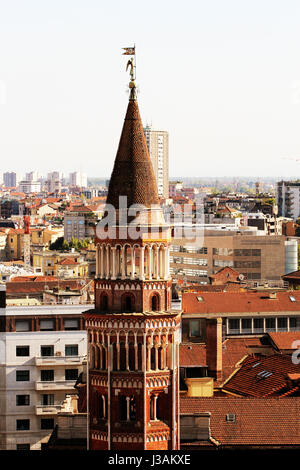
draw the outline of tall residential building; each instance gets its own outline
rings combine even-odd
[[[168,198],[169,196],[169,137],[167,131],[153,130],[152,127],[147,125],[144,129],[144,133],[146,138],[147,145],[155,176],[157,184],[157,188],[159,197]]]
[[[294,220],[300,217],[300,181],[281,181],[277,183],[277,189],[276,193],[278,209],[278,215],[280,216],[293,218]]]
[[[26,173],[25,178],[26,182],[27,181],[37,182],[39,178],[39,175],[37,171],[32,171],[28,173]]]
[[[87,187],[87,176],[85,173],[77,172],[73,172],[69,174],[69,185],[72,187],[79,187],[84,188],[82,187]]]
[[[18,182],[17,179],[17,174],[14,172],[6,172],[4,173],[3,174],[3,182],[5,187],[16,187]]]
[[[97,230],[95,240],[96,250],[95,308],[84,313],[88,333],[90,357],[89,388],[90,444],[92,450],[179,450],[179,363],[180,311],[171,310],[171,280],[169,272],[169,244],[171,233],[169,226],[165,223],[159,201],[154,174],[145,140],[135,92],[135,82],[130,81],[131,89],[129,102],[108,191],[107,208],[113,206],[121,216],[111,228],[116,230],[116,236],[103,239]],[[135,220],[128,214],[128,210],[134,203],[143,206]],[[131,228],[135,222],[141,228],[138,238],[131,234]],[[120,207],[119,196],[127,196],[127,208]]]
[[[84,358],[87,353],[86,333],[83,320],[82,313],[88,307],[84,305],[56,305],[25,307],[5,307],[5,286],[1,285],[0,291],[0,450],[40,450],[43,444],[47,442],[56,424],[57,413],[61,408],[67,394],[74,393],[74,386],[79,374],[84,370]]]
[[[51,193],[60,193],[62,188],[62,176],[60,172],[56,171],[55,171],[47,174],[46,187],[48,192]]]

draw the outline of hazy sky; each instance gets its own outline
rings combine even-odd
[[[121,48],[136,44],[138,97],[143,122],[168,131],[170,142],[170,176],[291,175],[300,176],[300,2],[296,0],[150,0],[109,0],[0,0],[0,137],[1,171],[12,170],[20,172],[38,170],[43,174],[49,171],[85,171],[89,176],[110,177],[128,101],[126,64],[128,57],[122,55]]]

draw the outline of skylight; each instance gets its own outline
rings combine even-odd
[[[261,378],[265,378],[269,377],[274,373],[270,372],[269,372],[265,370],[264,370],[260,372],[256,375]]]
[[[296,298],[293,296],[289,296],[289,297],[292,302],[296,302]]]

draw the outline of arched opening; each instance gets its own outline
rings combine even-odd
[[[154,294],[151,299],[151,311],[158,311],[160,307],[159,296],[158,294]]]
[[[106,294],[102,294],[101,298],[100,299],[100,307],[101,311],[105,311],[104,312],[108,311],[108,295]]]
[[[133,295],[128,294],[124,294],[122,297],[122,311],[126,313],[130,313],[134,311],[135,306],[134,303],[134,299]]]
[[[119,351],[120,351],[119,355],[120,369],[121,371],[125,371],[126,369],[126,351],[125,342],[123,341],[121,341],[119,345]]]

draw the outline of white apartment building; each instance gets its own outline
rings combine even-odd
[[[278,215],[284,217],[290,217],[294,219],[294,220],[300,217],[300,181],[281,181],[277,183],[277,190],[276,195],[278,207]]]
[[[85,173],[77,172],[73,172],[69,174],[69,185],[72,187],[79,187],[83,188],[87,187],[87,176]]]
[[[25,193],[25,194],[38,193],[41,191],[41,184],[39,181],[27,180],[22,180],[24,181],[20,181],[18,189],[20,190],[18,191]]]
[[[77,378],[85,366],[87,351],[87,343],[82,314],[91,305],[52,305],[50,306],[18,307],[8,307],[0,309],[2,331],[0,335],[0,450],[40,450],[43,443],[47,442],[56,424],[57,415],[67,395],[74,392],[74,386]]]
[[[157,184],[158,191],[158,195],[167,199],[169,196],[169,137],[167,131],[153,130],[152,127],[147,125],[144,129],[144,133],[146,138],[147,145],[155,176]]]

